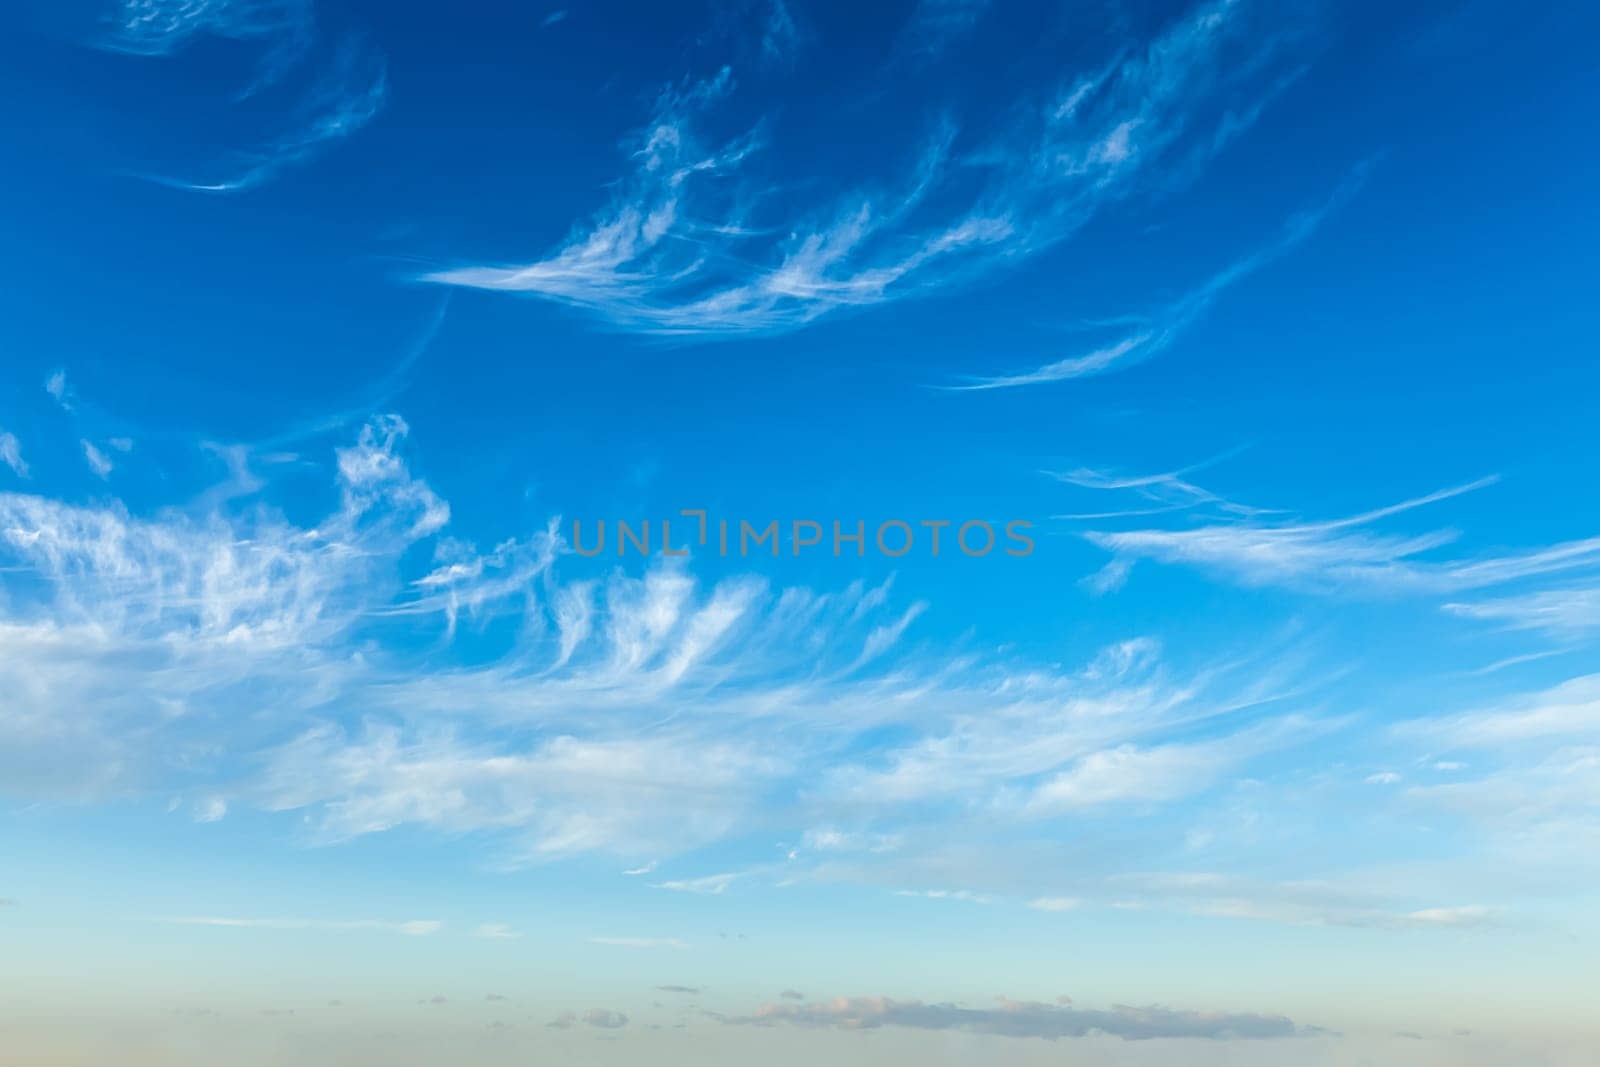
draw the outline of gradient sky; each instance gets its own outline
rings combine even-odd
[[[0,291],[0,1051],[5,1063],[939,1063],[1559,1065],[1592,1063],[1600,869],[1600,532],[1596,273],[1600,11],[1584,3],[1025,3],[1006,0],[420,3],[367,0],[27,0],[1,36],[7,281]],[[781,524],[779,555],[717,551],[715,523]],[[616,552],[616,522],[671,524],[684,556]],[[968,556],[951,539],[969,521],[997,531],[995,550]],[[612,534],[601,555],[575,552],[573,523]],[[898,557],[872,542],[894,520],[914,536]],[[794,550],[797,520],[819,523],[822,545]]]

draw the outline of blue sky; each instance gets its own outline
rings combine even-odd
[[[993,0],[435,5],[287,0],[24,3],[4,39],[8,278],[0,300],[0,973],[18,990],[0,1025],[27,1062],[315,1062],[507,1063],[541,1055],[598,1061],[951,1062],[1577,1064],[1598,1039],[1587,1011],[1600,841],[1600,508],[1592,493],[1595,435],[1594,11],[1581,4],[1030,4]],[[698,510],[711,522],[780,523],[778,556],[692,544]],[[687,556],[616,554],[616,522],[670,524]],[[976,557],[951,546],[963,523],[996,530],[997,549]],[[914,537],[904,556],[878,550],[873,532],[899,521]],[[613,537],[599,556],[575,552],[573,522]],[[795,522],[818,522],[824,543],[794,552]],[[867,541],[832,551],[832,524]]]

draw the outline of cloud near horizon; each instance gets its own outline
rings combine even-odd
[[[972,1008],[951,1004],[873,997],[841,997],[805,1004],[767,1003],[748,1016],[723,1018],[728,1024],[767,1026],[784,1023],[800,1026],[863,1030],[892,1027],[932,1030],[962,1030],[993,1036],[1055,1040],[1101,1034],[1129,1040],[1173,1039],[1254,1040],[1313,1036],[1323,1032],[1313,1027],[1300,1026],[1283,1016],[1183,1011],[1157,1006],[1080,1009],[1064,998],[1056,1003],[1002,1000],[993,1008]]]

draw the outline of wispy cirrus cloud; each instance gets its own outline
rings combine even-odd
[[[1041,675],[1008,677],[1005,699],[961,701],[937,730],[869,758],[830,769],[825,782],[830,796],[873,811],[959,799],[1013,819],[1046,819],[1098,808],[1153,804],[1200,792],[1222,775],[1268,749],[1290,747],[1311,734],[1310,725],[1294,715],[1268,710],[1291,693],[1282,665],[1264,667],[1245,683],[1242,664],[1216,664],[1212,673],[1189,677],[1170,677],[1156,658],[1123,659],[1114,671],[1085,671],[1073,682]],[[1207,740],[1162,742],[1158,739],[1253,713],[1264,720],[1251,726],[1231,722]]]
[[[688,879],[670,880],[655,884],[655,888],[678,892],[683,892],[704,895],[721,895],[736,881],[743,876],[738,872],[730,872]]]
[[[260,186],[287,169],[306,162],[333,143],[346,138],[370,122],[383,107],[388,91],[387,60],[354,37],[339,46],[328,66],[295,105],[289,124],[263,145],[237,153],[226,171],[214,177],[191,179],[146,174],[150,180],[176,188],[213,193],[236,193]]]
[[[1040,897],[1029,901],[1028,906],[1032,909],[1045,912],[1064,912],[1077,910],[1083,902],[1077,898],[1069,897]]]
[[[219,797],[232,809],[295,812],[311,838],[332,843],[406,826],[488,836],[511,865],[598,851],[651,861],[733,837],[757,820],[788,826],[798,857],[892,855],[906,843],[895,821],[966,811],[1049,821],[1091,808],[1157,805],[1204,789],[1276,746],[1296,744],[1296,717],[1270,708],[1285,693],[1282,669],[1242,661],[1196,674],[1168,669],[1153,642],[1124,642],[1080,671],[1043,670],[998,659],[923,655],[906,642],[919,610],[896,607],[887,584],[817,592],[740,574],[703,584],[681,563],[597,578],[560,573],[576,564],[555,527],[483,551],[448,535],[451,508],[407,463],[404,420],[375,417],[332,461],[333,510],[302,526],[261,503],[262,484],[246,495],[203,494],[201,508],[135,515],[120,504],[73,505],[39,495],[0,492],[0,651],[0,685],[13,696],[0,711],[0,768],[11,793],[92,796],[157,788],[204,812]],[[460,620],[504,620],[519,636],[499,656],[462,662],[451,654]],[[665,881],[666,888],[716,893],[735,875]],[[1260,718],[1283,719],[1284,732],[1263,731]]]
[[[1508,745],[1564,738],[1585,741],[1600,735],[1600,675],[1592,674],[1569,679],[1547,689],[1506,700],[1496,706],[1455,715],[1437,716],[1409,721],[1395,727],[1403,736],[1432,738],[1441,743],[1460,748],[1497,748]]]
[[[1544,738],[1560,742],[1544,750],[1527,738],[1508,743],[1522,748],[1533,747],[1539,754],[1530,759],[1509,760],[1484,775],[1414,786],[1406,793],[1409,800],[1464,817],[1496,834],[1494,845],[1500,857],[1511,857],[1525,869],[1558,871],[1554,884],[1557,889],[1593,880],[1600,843],[1600,746],[1589,743],[1596,734],[1592,713],[1586,726],[1567,735]]]
[[[1006,869],[1004,835],[1083,833],[1205,807],[1303,764],[1302,754],[1349,723],[1306,699],[1305,663],[1292,646],[1210,651],[1198,666],[1180,664],[1147,636],[1114,641],[1079,664],[1049,666],[877,637],[906,617],[887,583],[821,592],[736,574],[705,582],[683,561],[590,574],[552,526],[485,551],[450,536],[451,506],[412,467],[403,419],[373,418],[326,464],[328,510],[297,523],[270,506],[267,478],[245,495],[203,494],[192,507],[135,513],[114,500],[82,505],[27,493],[0,492],[0,781],[7,796],[28,799],[155,795],[202,819],[254,810],[288,814],[310,841],[330,844],[404,828],[475,837],[506,868],[596,853],[621,857],[635,878],[652,873],[658,860],[774,834],[786,853],[699,858],[698,874],[650,879],[669,891],[708,894],[837,881],[911,891],[929,901],[1092,905],[1129,889]],[[1592,694],[1577,681],[1568,688],[1382,738],[1388,748],[1525,747],[1533,760],[1596,729]],[[1206,918],[1417,929],[1472,925],[1472,913],[1430,915],[1457,902],[1319,899],[1218,883],[1183,904]],[[1575,756],[1536,775],[1516,762],[1436,783],[1408,772],[1405,789],[1363,790],[1368,803],[1429,802],[1456,812],[1489,807],[1484,795],[1545,797],[1570,817],[1587,764]],[[1078,472],[1076,482],[1199,499],[1186,475],[1124,480]],[[642,949],[687,948],[673,937],[602,936],[595,943]],[[484,627],[491,622],[507,642],[490,656],[456,651]],[[1471,574],[1521,573],[1527,565],[1476,560]],[[293,920],[195,916],[190,922],[241,926]],[[477,936],[507,937],[512,931],[486,923]]]
[[[1176,470],[1153,474],[1127,475],[1088,467],[1045,471],[1048,476],[1073,487],[1101,491],[1128,492],[1140,498],[1141,503],[1115,510],[1059,514],[1053,517],[1064,520],[1083,521],[1138,517],[1209,507],[1226,514],[1249,517],[1282,513],[1233,502],[1197,484],[1190,476],[1239,453],[1240,449],[1235,449]]]
[[[1144,803],[1171,800],[1198,792],[1269,742],[1262,736],[1245,732],[1217,741],[1139,747],[1129,744],[1090,753],[1038,783],[1027,800],[1028,808],[1037,813],[1073,811],[1120,803]]]
[[[470,743],[451,730],[416,730],[375,722],[352,735],[330,726],[317,727],[268,754],[268,770],[261,783],[264,804],[275,811],[307,810],[324,839],[342,840],[412,824],[453,831],[519,831],[530,840],[526,858],[550,858],[598,849],[629,854],[661,848],[675,850],[716,840],[737,826],[742,803],[774,775],[768,761],[748,746],[730,742],[697,745],[687,738],[555,737],[510,753],[494,742]]]
[[[1225,292],[1308,239],[1319,228],[1325,218],[1354,193],[1364,181],[1368,166],[1359,168],[1326,203],[1292,217],[1273,241],[1236,261],[1178,299],[1152,313],[1131,318],[1133,330],[1089,352],[1052,361],[1030,371],[978,379],[968,383],[944,386],[949,389],[973,391],[1036,385],[1093,376],[1125,368],[1146,360],[1167,348],[1217,301]]]
[[[124,0],[107,20],[107,32],[95,42],[105,49],[148,57],[167,57],[211,39],[256,45],[262,50],[254,78],[237,94],[240,99],[268,92],[284,94],[283,123],[253,147],[231,153],[231,158],[206,166],[206,177],[180,177],[164,172],[141,172],[139,176],[169,187],[212,193],[236,193],[262,185],[286,169],[305,163],[327,147],[361,129],[381,110],[387,95],[387,64],[384,55],[358,34],[348,33],[332,37],[319,29],[314,0]]]
[[[681,950],[690,947],[687,943],[675,938],[623,937],[613,936],[596,936],[588,939],[590,943],[605,946],[644,949],[664,948]]]
[[[898,835],[858,831],[843,831],[833,827],[816,827],[806,831],[794,854],[801,850],[822,853],[867,853],[880,854],[893,852],[902,846],[903,840]]]
[[[929,900],[981,904],[991,903],[990,897],[964,889],[924,889],[922,890],[897,890],[895,896],[925,899]]]
[[[200,37],[209,36],[236,41],[264,41],[289,50],[308,47],[315,23],[313,0],[121,0],[105,19],[107,32],[97,43],[104,48],[151,56],[167,55],[186,47]]]
[[[29,478],[30,470],[22,455],[20,442],[15,435],[0,428],[0,463],[4,463],[17,476],[21,478]]]
[[[542,297],[591,311],[616,328],[648,334],[711,336],[784,332],[834,312],[877,305],[939,288],[1019,260],[1061,242],[1106,205],[1131,194],[1163,162],[1189,166],[1215,151],[1249,111],[1278,91],[1282,54],[1300,27],[1277,24],[1245,3],[1207,3],[1168,25],[1156,38],[1122,48],[1099,70],[1068,82],[1052,99],[1020,108],[1026,116],[1004,135],[959,151],[954,123],[937,123],[919,157],[896,182],[848,191],[798,214],[770,215],[771,196],[756,196],[747,177],[768,131],[709,145],[698,131],[701,117],[732,89],[732,72],[660,98],[652,122],[628,143],[634,168],[611,203],[549,254],[517,265],[460,265],[425,275],[434,283]]]
[[[1458,539],[1455,531],[1446,529],[1411,535],[1384,534],[1370,529],[1380,521],[1492,485],[1497,479],[1489,477],[1345,518],[1314,522],[1236,516],[1184,528],[1086,532],[1083,537],[1116,557],[1090,584],[1100,592],[1119,586],[1138,560],[1194,567],[1252,587],[1284,587],[1327,592],[1450,594],[1600,565],[1600,537],[1580,539],[1506,554],[1439,560],[1425,558]]]
[[[166,759],[182,762],[186,744],[198,742],[185,711],[247,704],[265,715],[318,702],[348,679],[350,664],[337,649],[362,625],[374,595],[389,599],[403,587],[386,573],[398,554],[445,523],[449,509],[414,477],[394,451],[406,428],[398,419],[379,419],[338,456],[340,506],[315,530],[294,526],[270,510],[247,508],[234,512],[132,514],[121,504],[79,506],[36,494],[0,493],[0,549],[7,594],[0,617],[0,675],[9,697],[0,713],[1,757],[9,789],[98,793],[154,784]],[[402,604],[443,603],[439,591],[412,591]],[[243,724],[227,714],[214,725],[228,730]]]
[[[1452,904],[1421,907],[1327,881],[1268,882],[1204,871],[1119,875],[1108,888],[1131,896],[1125,899],[1142,907],[1173,907],[1201,917],[1308,927],[1327,927],[1414,932],[1477,928],[1493,925],[1499,918],[1494,908],[1479,904]]]
[[[77,401],[75,392],[68,381],[64,369],[56,369],[46,380],[44,384],[45,390],[62,410],[70,413],[75,410]]]
[[[770,64],[781,64],[790,62],[803,37],[787,0],[769,0],[765,21],[761,33],[760,47],[763,58]]]
[[[485,923],[478,926],[473,932],[473,936],[484,939],[493,940],[511,940],[520,939],[522,934],[505,923]]]
[[[1453,602],[1445,605],[1445,610],[1458,616],[1501,625],[1516,630],[1538,630],[1562,639],[1578,638],[1600,630],[1600,586],[1585,585],[1576,587],[1542,590],[1520,595],[1467,602]]]
[[[80,444],[86,464],[94,475],[102,480],[107,479],[114,469],[113,463],[98,446],[84,438]]]
[[[790,0],[731,0],[710,9],[710,25],[695,37],[697,51],[720,57],[717,62],[726,62],[763,73],[778,74],[792,71],[803,49],[812,42],[812,35]]]
[[[941,52],[957,38],[971,30],[991,7],[992,0],[919,0],[902,33],[906,46],[918,54],[933,55]]]

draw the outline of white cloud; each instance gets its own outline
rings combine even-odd
[[[1300,707],[1301,667],[1295,649],[1264,646],[1242,656],[1211,647],[1198,666],[1178,666],[1154,639],[1123,635],[1078,664],[1033,665],[1002,654],[971,655],[898,642],[852,671],[871,634],[905,619],[887,584],[818,592],[736,575],[706,583],[681,563],[594,574],[564,550],[557,527],[485,552],[450,538],[450,505],[411,468],[403,420],[375,418],[331,458],[322,513],[294,522],[265,503],[270,493],[208,499],[205,507],[135,513],[120,503],[70,504],[33,494],[0,492],[0,775],[10,798],[182,796],[201,820],[254,809],[289,813],[313,842],[338,841],[404,827],[475,836],[507,866],[599,852],[622,858],[637,877],[663,859],[749,833],[792,843],[789,861],[661,882],[669,890],[719,894],[736,879],[865,883],[945,902],[1097,900],[1096,890],[1064,871],[1007,872],[1004,842],[982,851],[995,826],[1077,840],[1109,817],[1148,812],[1295,767],[1294,747],[1341,724]],[[1553,757],[1539,747],[1600,733],[1592,677],[1459,715],[1437,716],[1383,736],[1423,752],[1366,755],[1379,766],[1415,766],[1422,789],[1364,791],[1375,802],[1422,805],[1508,826],[1582,825],[1593,766],[1580,751]],[[1366,900],[1221,884],[1182,898],[1205,916],[1413,930],[1493,920],[1447,899]],[[455,618],[505,621],[503,650],[464,660],[454,652]],[[1465,747],[1483,751],[1488,777],[1429,786],[1428,768]],[[645,948],[685,947],[672,938],[615,937],[600,943]],[[216,926],[306,921],[198,918]],[[1539,764],[1506,763],[1526,745]],[[1168,478],[1157,491],[1192,497]]]
[[[1035,910],[1050,912],[1062,912],[1074,910],[1080,907],[1083,902],[1077,898],[1063,897],[1039,897],[1029,902],[1028,906]]]
[[[47,378],[44,386],[46,391],[64,411],[71,412],[75,409],[76,401],[74,392],[67,381],[64,370],[58,369]]]
[[[590,943],[606,946],[645,949],[664,948],[681,950],[690,947],[684,942],[675,938],[652,938],[630,937],[598,936],[589,938]]]
[[[704,895],[720,895],[734,882],[743,876],[739,872],[732,872],[681,880],[671,880],[656,884],[654,888]]]
[[[1483,906],[1463,906],[1426,909],[1397,913],[1365,908],[1328,907],[1283,901],[1259,901],[1244,899],[1218,898],[1197,903],[1192,910],[1194,914],[1213,918],[1253,920],[1299,926],[1327,926],[1400,930],[1477,927],[1489,924],[1494,918],[1493,910]]]
[[[913,50],[924,55],[936,55],[950,45],[953,40],[970,31],[991,6],[991,0],[919,0],[904,33],[907,45]]]
[[[474,937],[493,940],[506,940],[519,939],[522,935],[505,923],[485,923],[478,926],[474,931]]]
[[[816,827],[806,831],[802,837],[800,848],[807,851],[831,853],[885,853],[892,852],[902,846],[902,836],[866,831],[844,831],[831,827]]]
[[[1292,218],[1276,241],[1238,260],[1178,300],[1135,322],[1134,331],[1087,353],[1059,359],[1025,372],[977,379],[969,383],[946,387],[958,390],[984,390],[1042,384],[1098,375],[1146,360],[1168,347],[1214,303],[1223,292],[1245,279],[1310,237],[1328,214],[1350,197],[1365,179],[1366,168],[1361,168],[1327,203]],[[1114,132],[1115,151],[1105,158],[1120,163],[1128,156],[1127,139],[1130,127],[1126,124]]]
[[[228,812],[228,803],[224,798],[215,796],[204,799],[195,805],[194,815],[195,821],[203,823],[211,823],[221,821]]]
[[[948,719],[927,725],[922,738],[894,748],[876,760],[836,767],[825,778],[827,794],[845,803],[879,810],[956,798],[1016,817],[1050,818],[1105,804],[1171,800],[1203,787],[1231,767],[1273,747],[1291,744],[1308,726],[1290,716],[1244,729],[1224,730],[1210,741],[1178,744],[1139,743],[1281,697],[1281,668],[1267,668],[1232,693],[1222,685],[1232,671],[1223,670],[1203,679],[1169,679],[1158,661],[1128,660],[1127,673],[1054,677],[1042,674],[1007,674],[996,689],[923,693],[921,706],[930,712],[949,700]]]
[[[302,120],[255,148],[242,153],[226,173],[202,179],[179,179],[157,176],[149,176],[161,184],[200,192],[223,193],[241,192],[263,184],[286,169],[308,161],[333,143],[348,137],[372,121],[385,104],[388,93],[387,61],[382,55],[371,51],[360,40],[350,39],[339,48],[328,68],[306,92],[301,104]]]
[[[1527,760],[1514,761],[1481,776],[1412,787],[1410,798],[1466,817],[1492,831],[1491,844],[1524,871],[1542,868],[1558,870],[1560,885],[1592,876],[1600,842],[1600,824],[1594,798],[1600,794],[1600,747],[1587,742],[1596,734],[1591,730],[1578,744],[1562,745]]]
[[[1423,926],[1456,927],[1482,925],[1492,920],[1494,915],[1493,909],[1482,906],[1458,906],[1420,909],[1407,914],[1406,919]]]
[[[434,272],[427,279],[441,284],[534,295],[592,311],[619,328],[653,334],[733,335],[791,330],[830,313],[871,306],[929,291],[1018,260],[1065,239],[1106,204],[1131,194],[1143,177],[1165,164],[1166,181],[1208,155],[1280,86],[1273,73],[1293,29],[1261,25],[1241,3],[1217,2],[1202,6],[1044,103],[1016,109],[1026,116],[1017,126],[955,158],[956,130],[942,123],[899,185],[878,191],[854,189],[797,214],[766,217],[772,198],[753,191],[769,184],[745,179],[762,141],[756,133],[708,147],[697,131],[706,112],[732,88],[731,72],[660,99],[651,123],[629,143],[634,167],[610,205],[549,254],[524,264],[460,266]]]
[[[801,34],[786,0],[769,0],[766,18],[761,34],[761,51],[763,59],[769,64],[782,64],[790,61],[801,39]]]
[[[1421,907],[1340,884],[1313,880],[1269,883],[1209,872],[1181,872],[1120,876],[1112,881],[1121,890],[1133,889],[1142,894],[1128,902],[1131,906],[1176,905],[1189,914],[1213,919],[1249,921],[1308,927],[1331,927],[1407,931],[1488,926],[1497,920],[1496,910],[1480,904]]]
[[[207,35],[238,41],[257,39],[286,41],[302,48],[312,29],[313,7],[311,0],[122,0],[110,21],[113,34],[100,42],[104,47],[145,55],[166,55],[187,46],[197,37]]]
[[[943,889],[927,889],[925,890],[900,890],[895,892],[897,896],[918,898],[932,900],[960,902],[965,903],[987,904],[991,903],[991,899],[987,896],[962,889],[955,890]]]
[[[30,471],[21,454],[20,442],[14,434],[0,430],[0,461],[10,468],[18,477],[25,478],[29,477]]]
[[[0,606],[0,688],[9,694],[0,716],[0,760],[13,787],[96,791],[156,780],[162,764],[187,758],[191,745],[233,748],[275,719],[325,702],[371,665],[352,655],[356,632],[369,625],[372,609],[387,602],[418,610],[430,602],[438,619],[438,597],[405,597],[390,570],[406,548],[442,519],[442,504],[400,464],[372,458],[399,446],[400,425],[385,422],[344,454],[359,466],[363,456],[378,473],[343,485],[343,505],[313,528],[295,527],[270,510],[251,508],[231,514],[167,512],[135,517],[121,505],[79,506],[29,494],[0,493],[0,555],[8,594]]]
[[[1314,522],[1274,520],[1253,516],[1185,528],[1086,532],[1085,538],[1116,555],[1106,569],[1115,577],[1097,584],[1101,592],[1117,586],[1136,559],[1203,569],[1250,587],[1280,586],[1322,592],[1446,594],[1600,565],[1600,537],[1576,540],[1504,555],[1431,561],[1417,558],[1452,543],[1458,536],[1450,529],[1405,536],[1376,533],[1367,528],[1379,521],[1491,485],[1497,479],[1487,478],[1342,519]],[[1222,510],[1240,511],[1235,504]]]
[[[98,447],[84,438],[80,443],[86,462],[90,469],[95,475],[103,480],[107,479],[114,469],[112,462]]]
[[[1540,630],[1559,638],[1579,637],[1600,629],[1600,585],[1547,590],[1509,597],[1472,602],[1446,603],[1445,610],[1462,617],[1494,623],[1518,630]]]
[[[1458,819],[1460,832],[1471,835],[1475,852],[1496,870],[1516,870],[1521,878],[1540,880],[1556,893],[1593,881],[1600,871],[1595,858],[1600,856],[1600,745],[1600,674],[1572,678],[1541,690],[1508,696],[1466,713],[1434,715],[1397,724],[1390,733],[1394,740],[1420,747],[1427,754],[1418,760],[1434,773],[1418,778],[1403,794],[1404,800],[1438,818],[1442,815]],[[1440,750],[1472,752],[1472,760],[1440,759],[1432,755]]]
[[[1500,749],[1507,745],[1563,738],[1592,738],[1600,735],[1600,673],[1570,679],[1544,691],[1519,697],[1498,706],[1468,713],[1414,720],[1397,726],[1397,732],[1404,737],[1426,737],[1455,747]]]
[[[208,38],[251,45],[260,52],[252,81],[238,94],[241,99],[294,77],[295,102],[285,127],[266,133],[256,147],[237,153],[228,163],[211,165],[212,176],[198,179],[146,173],[145,178],[170,187],[213,193],[235,193],[263,184],[285,169],[307,161],[334,142],[349,136],[374,119],[387,97],[387,59],[356,34],[347,35],[329,48],[321,47],[313,0],[123,0],[109,33],[96,43],[108,49],[151,57],[170,56]]]
[[[1115,803],[1159,805],[1220,781],[1272,747],[1293,743],[1299,726],[1283,715],[1240,726],[1236,714],[1283,697],[1291,670],[1276,654],[1174,674],[1150,639],[1118,640],[1081,668],[1039,668],[1000,657],[941,655],[872,635],[903,632],[917,616],[893,604],[887,584],[821,593],[736,575],[704,584],[682,563],[592,577],[564,547],[557,527],[483,551],[450,537],[450,507],[405,459],[407,424],[393,416],[375,418],[334,455],[329,510],[302,524],[268,507],[265,483],[249,497],[209,496],[203,508],[133,514],[122,504],[73,505],[36,495],[0,492],[0,691],[0,775],[14,796],[97,796],[115,792],[226,798],[228,809],[291,812],[311,840],[330,843],[404,827],[483,836],[505,865],[536,863],[593,851],[623,857],[638,876],[653,862],[760,827],[800,843],[781,877],[808,877],[814,862],[887,863],[924,819],[963,820],[995,813],[1052,821]],[[457,620],[504,621],[509,643],[495,656],[456,657]],[[679,891],[725,891],[729,874],[661,883]]]
[[[734,827],[755,783],[770,773],[773,763],[753,749],[726,743],[708,746],[666,738],[587,740],[559,735],[522,754],[507,754],[487,745],[470,745],[444,729],[408,735],[395,727],[372,724],[354,738],[331,726],[316,728],[270,754],[262,786],[267,806],[277,810],[313,809],[319,834],[336,841],[411,824],[452,831],[521,829],[529,836],[527,859],[596,850],[635,852],[651,847],[679,849],[716,840]]]
[[[1116,803],[1172,800],[1196,792],[1215,781],[1222,772],[1239,761],[1253,748],[1240,737],[1220,742],[1169,745],[1143,749],[1129,744],[1088,754],[1075,761],[1069,768],[1050,776],[1033,790],[1027,805],[1035,813],[1069,811]]]

